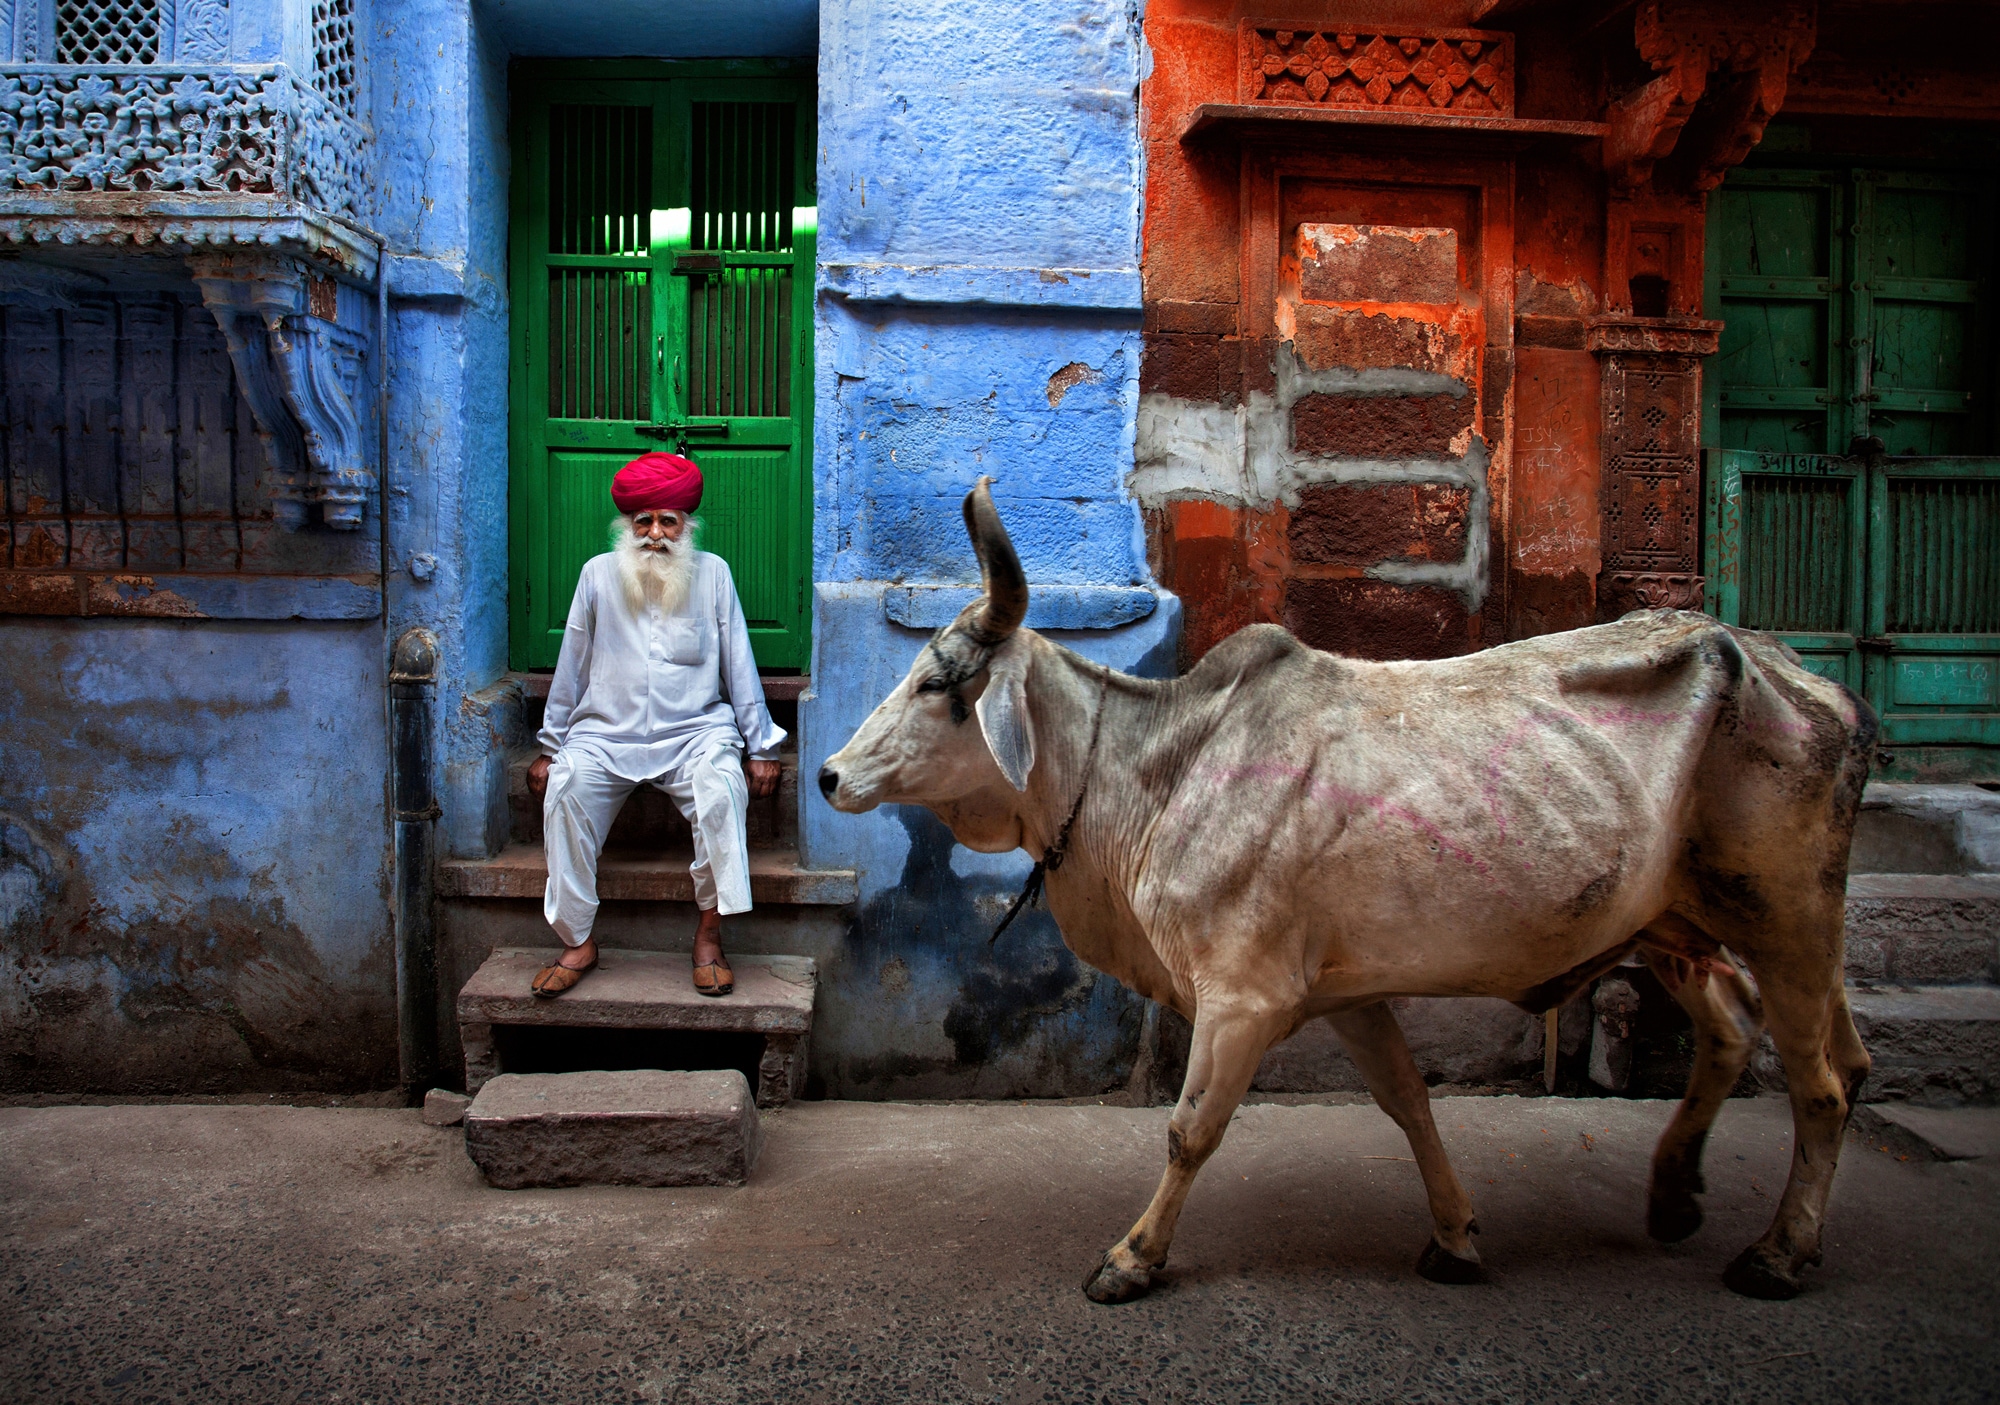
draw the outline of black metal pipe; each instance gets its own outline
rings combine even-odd
[[[400,1077],[406,1096],[413,1102],[435,1085],[440,1066],[435,905],[435,823],[441,812],[433,787],[431,707],[438,675],[438,639],[428,630],[411,627],[397,638],[390,677],[395,863],[395,909]]]

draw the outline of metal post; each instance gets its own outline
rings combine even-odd
[[[397,638],[390,677],[395,863],[395,904],[400,1077],[406,1094],[413,1102],[433,1086],[439,1069],[438,982],[434,908],[435,821],[441,813],[433,788],[430,712],[438,668],[438,643],[431,631],[412,627]]]

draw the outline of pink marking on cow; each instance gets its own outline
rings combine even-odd
[[[1497,830],[1497,836],[1503,843],[1507,837],[1507,826],[1500,798],[1501,768],[1503,760],[1528,734],[1538,719],[1531,714],[1518,720],[1515,725],[1488,753],[1485,779],[1482,785],[1482,793]]]
[[[1597,725],[1649,725],[1662,726],[1688,720],[1687,714],[1681,710],[1656,711],[1623,706],[1614,708],[1593,708],[1583,710],[1582,716]]]
[[[1311,768],[1273,763],[1259,763],[1235,768],[1201,767],[1196,774],[1203,780],[1225,785],[1246,781],[1267,781],[1309,782],[1307,790],[1311,798],[1354,810],[1365,810],[1384,820],[1398,820],[1430,838],[1441,862],[1447,853],[1490,882],[1494,880],[1490,866],[1477,855],[1453,842],[1437,823],[1382,796],[1360,792],[1328,782],[1313,779]]]

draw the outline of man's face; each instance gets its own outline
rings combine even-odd
[[[679,541],[686,529],[688,518],[687,514],[672,510],[648,511],[633,513],[631,520],[633,533],[642,549],[655,550],[663,549],[666,543]]]

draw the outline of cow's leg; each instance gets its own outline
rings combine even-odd
[[[1151,1286],[1151,1274],[1164,1266],[1179,1213],[1200,1167],[1220,1144],[1228,1124],[1273,1038],[1289,1026],[1285,1018],[1269,1010],[1199,1004],[1197,1008],[1183,1093],[1168,1123],[1166,1171],[1143,1217],[1106,1254],[1084,1284],[1085,1294],[1101,1304],[1126,1301],[1143,1295]]]
[[[1362,1073],[1377,1104],[1404,1130],[1422,1175],[1434,1220],[1434,1232],[1418,1259],[1417,1272],[1440,1284],[1481,1282],[1484,1272],[1470,1237],[1477,1228],[1470,1199],[1450,1166],[1432,1117],[1429,1093],[1392,1011],[1383,1002],[1378,1002],[1327,1016],[1354,1063]]]
[[[1850,1117],[1873,1064],[1861,1040],[1853,1020],[1844,982],[1835,987],[1828,1034],[1828,1057],[1836,1076],[1841,1083],[1846,1102],[1846,1112]]]
[[[1695,1059],[1687,1091],[1657,1146],[1652,1166],[1647,1225],[1650,1236],[1664,1243],[1677,1243],[1691,1236],[1703,1221],[1696,1195],[1705,1189],[1700,1167],[1707,1134],[1748,1061],[1763,1023],[1759,1000],[1747,981],[1735,970],[1702,973],[1700,979],[1687,961],[1650,949],[1645,957],[1659,980],[1677,999],[1694,1023]]]
[[[1788,954],[1752,967],[1763,1001],[1769,1031],[1783,1063],[1794,1117],[1793,1151],[1787,1184],[1770,1228],[1730,1264],[1723,1279],[1732,1290],[1755,1298],[1786,1299],[1799,1293],[1803,1267],[1820,1262],[1820,1243],[1826,1206],[1836,1169],[1848,1111],[1847,1090],[1866,1075],[1866,1056],[1853,1032],[1841,988],[1837,912],[1830,954],[1820,942],[1807,943],[1804,932]]]

